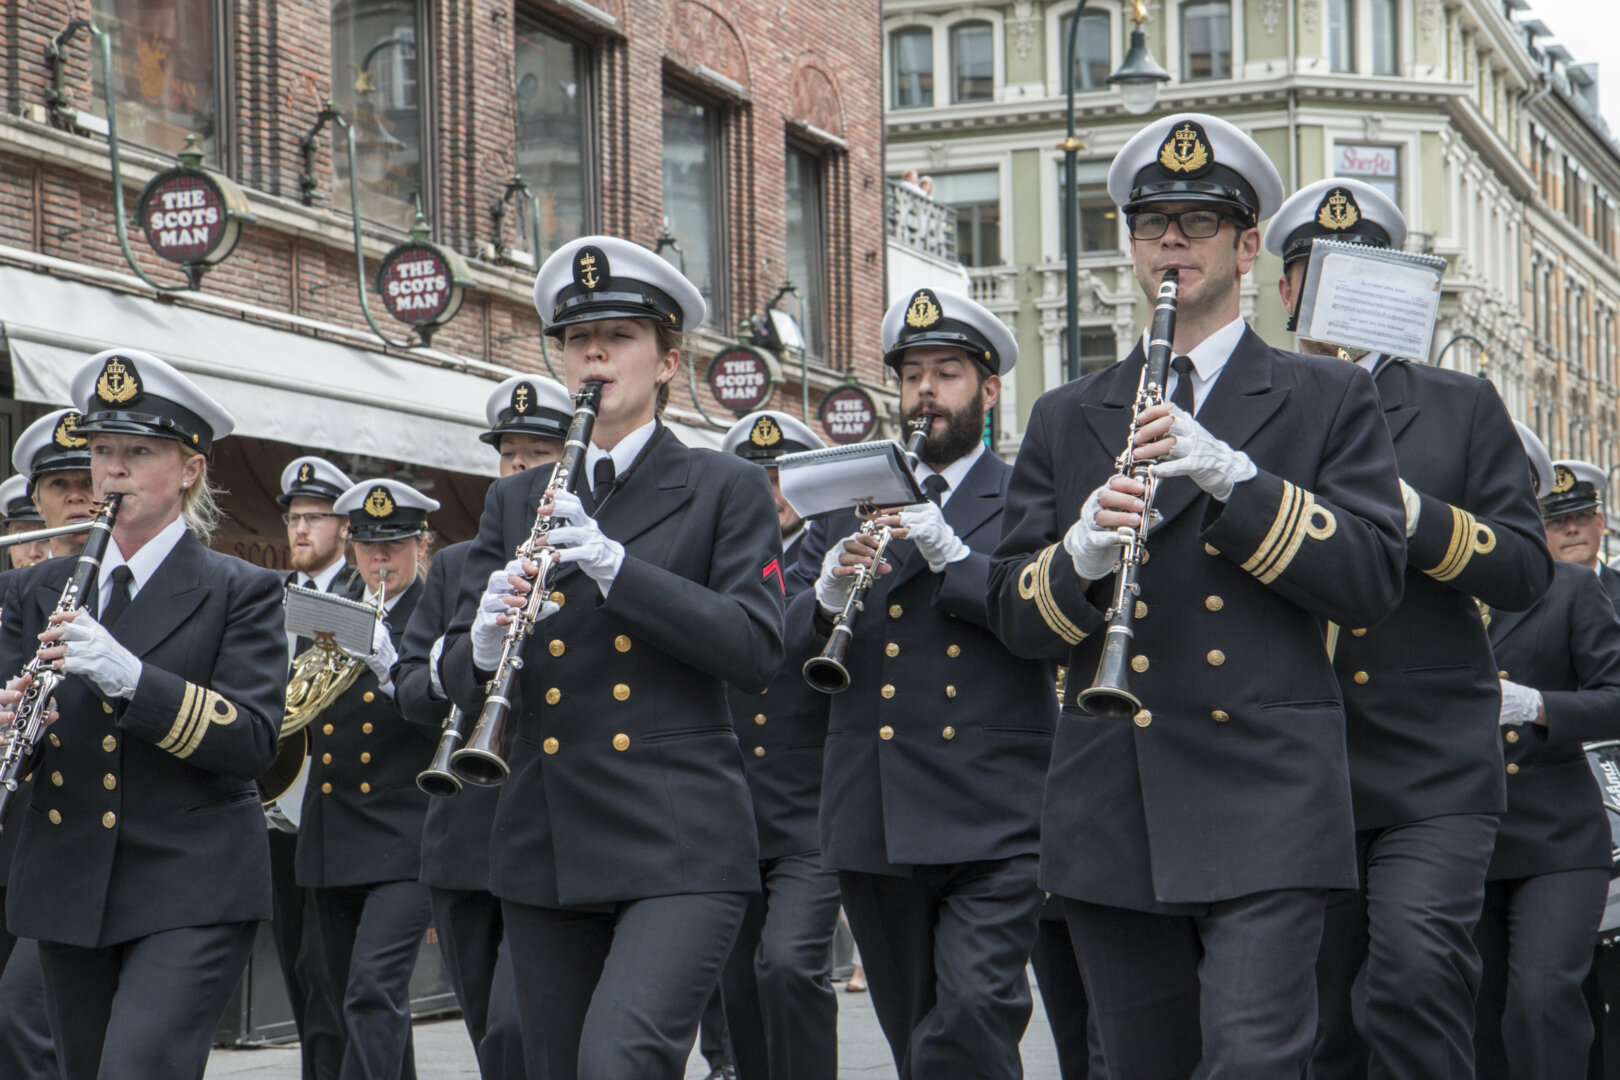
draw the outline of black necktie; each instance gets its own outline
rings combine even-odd
[[[616,476],[616,467],[610,454],[599,459],[593,468],[591,498],[591,509],[593,513],[602,506],[613,489]]]
[[[942,507],[944,493],[950,488],[949,482],[940,473],[934,473],[926,477],[922,485],[927,500]]]
[[[1175,356],[1171,362],[1171,367],[1178,374],[1177,386],[1171,397],[1171,402],[1191,416],[1196,414],[1196,406],[1192,378],[1193,363],[1188,356]]]
[[[104,608],[98,621],[105,627],[109,629],[113,628],[131,601],[129,586],[132,580],[132,573],[127,565],[119,565],[111,573],[109,594]]]

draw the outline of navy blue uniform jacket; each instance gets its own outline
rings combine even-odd
[[[1007,498],[1006,526],[989,583],[991,623],[1014,652],[1067,663],[1066,701],[1046,790],[1041,849],[1042,886],[1058,895],[1138,910],[1215,902],[1275,889],[1353,887],[1357,880],[1343,709],[1324,639],[1326,621],[1363,627],[1385,618],[1399,600],[1404,562],[1404,516],[1390,440],[1369,375],[1352,364],[1273,350],[1250,330],[1240,340],[1197,416],[1204,428],[1250,457],[1259,472],[1218,503],[1182,476],[1162,483],[1155,505],[1164,518],[1149,538],[1135,630],[1131,685],[1146,707],[1133,721],[1092,717],[1071,705],[1096,669],[1115,577],[1085,582],[1061,543],[1089,494],[1108,479],[1126,439],[1143,359],[1142,347],[1111,368],[1045,393],[1034,406]]]
[[[491,891],[502,898],[543,907],[593,907],[664,894],[759,891],[758,844],[739,748],[726,703],[726,684],[754,694],[766,687],[782,665],[781,534],[766,472],[734,455],[688,448],[660,424],[650,445],[595,516],[602,530],[625,547],[625,557],[607,598],[582,570],[566,566],[554,583],[560,610],[538,624],[524,657],[507,752],[512,773],[500,790],[491,860]],[[442,680],[452,700],[476,712],[485,694],[466,633],[489,575],[504,566],[530,532],[551,470],[537,468],[492,484],[476,539],[467,555],[456,613],[441,661]]]

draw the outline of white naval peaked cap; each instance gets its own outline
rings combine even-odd
[[[992,374],[1003,375],[1012,370],[1018,360],[1018,344],[1011,331],[999,317],[967,296],[952,290],[921,288],[891,306],[883,318],[881,332],[885,363],[898,370],[905,350],[922,345],[942,345],[963,349]]]
[[[1266,228],[1265,249],[1287,262],[1308,255],[1314,239],[1325,238],[1398,249],[1406,242],[1407,222],[1396,204],[1371,184],[1356,179],[1333,177],[1307,185],[1288,199]]]
[[[344,492],[334,504],[334,511],[350,515],[349,541],[376,542],[406,538],[419,535],[425,527],[427,515],[439,509],[441,504],[406,484],[392,479],[377,478],[359,481]]]
[[[729,429],[722,442],[722,452],[736,454],[746,459],[769,465],[782,455],[824,448],[826,443],[798,419],[785,412],[777,410],[761,410],[743,416]]]
[[[565,387],[554,379],[533,374],[524,374],[508,378],[493,390],[486,403],[486,419],[491,429],[478,437],[484,442],[498,446],[501,435],[511,432],[530,434],[545,438],[565,439],[574,414],[574,402]]]
[[[0,514],[6,524],[16,521],[37,522],[42,523],[44,519],[28,494],[29,478],[25,475],[18,474],[11,477],[0,484]]]
[[[1546,498],[1551,492],[1554,485],[1555,470],[1549,454],[1541,440],[1529,426],[1520,421],[1513,422],[1530,463],[1532,485],[1538,498]]]
[[[1283,201],[1283,183],[1276,167],[1254,140],[1230,122],[1206,113],[1177,113],[1149,123],[1128,141],[1111,164],[1106,181],[1110,198],[1128,214],[1137,212],[1154,202],[1206,202],[1226,205],[1245,212],[1253,222],[1272,217]]]
[[[53,411],[37,419],[22,432],[14,445],[11,459],[14,470],[29,482],[48,472],[90,469],[89,441],[79,430],[83,417],[76,409],[67,408]]]
[[[618,318],[647,318],[684,332],[698,326],[706,315],[706,305],[698,288],[673,265],[644,246],[614,237],[597,235],[579,238],[557,249],[540,267],[534,289],[534,303],[549,335],[560,335],[564,327],[577,323]]]
[[[303,496],[334,502],[355,483],[350,477],[326,459],[310,454],[295,459],[286,466],[281,475],[281,492],[276,501],[283,507],[289,506],[293,497]]]
[[[148,352],[130,349],[110,349],[93,356],[78,368],[70,382],[70,396],[83,415],[79,430],[85,433],[119,433],[171,439],[208,454],[213,442],[228,436],[234,430],[235,419],[227,410],[171,365]]]
[[[1577,459],[1561,459],[1552,463],[1553,483],[1538,492],[1541,497],[1543,513],[1548,517],[1601,506],[1607,489],[1608,476],[1602,468],[1592,463]]]

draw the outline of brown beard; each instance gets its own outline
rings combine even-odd
[[[976,395],[970,402],[953,413],[936,404],[915,407],[906,417],[907,422],[914,420],[924,411],[945,417],[948,425],[939,434],[930,433],[922,449],[921,460],[928,465],[942,467],[962,457],[973,449],[974,445],[983,439],[985,412],[982,396]]]

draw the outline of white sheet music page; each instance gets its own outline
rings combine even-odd
[[[1443,258],[1320,239],[1314,244],[1307,273],[1297,332],[1300,338],[1348,348],[1366,349],[1391,356],[1423,360],[1428,357],[1439,305],[1445,262]]]
[[[332,635],[336,644],[345,649],[367,655],[371,653],[376,616],[374,607],[339,596],[298,586],[286,588],[285,611],[285,631],[296,637],[315,638],[319,633]]]

